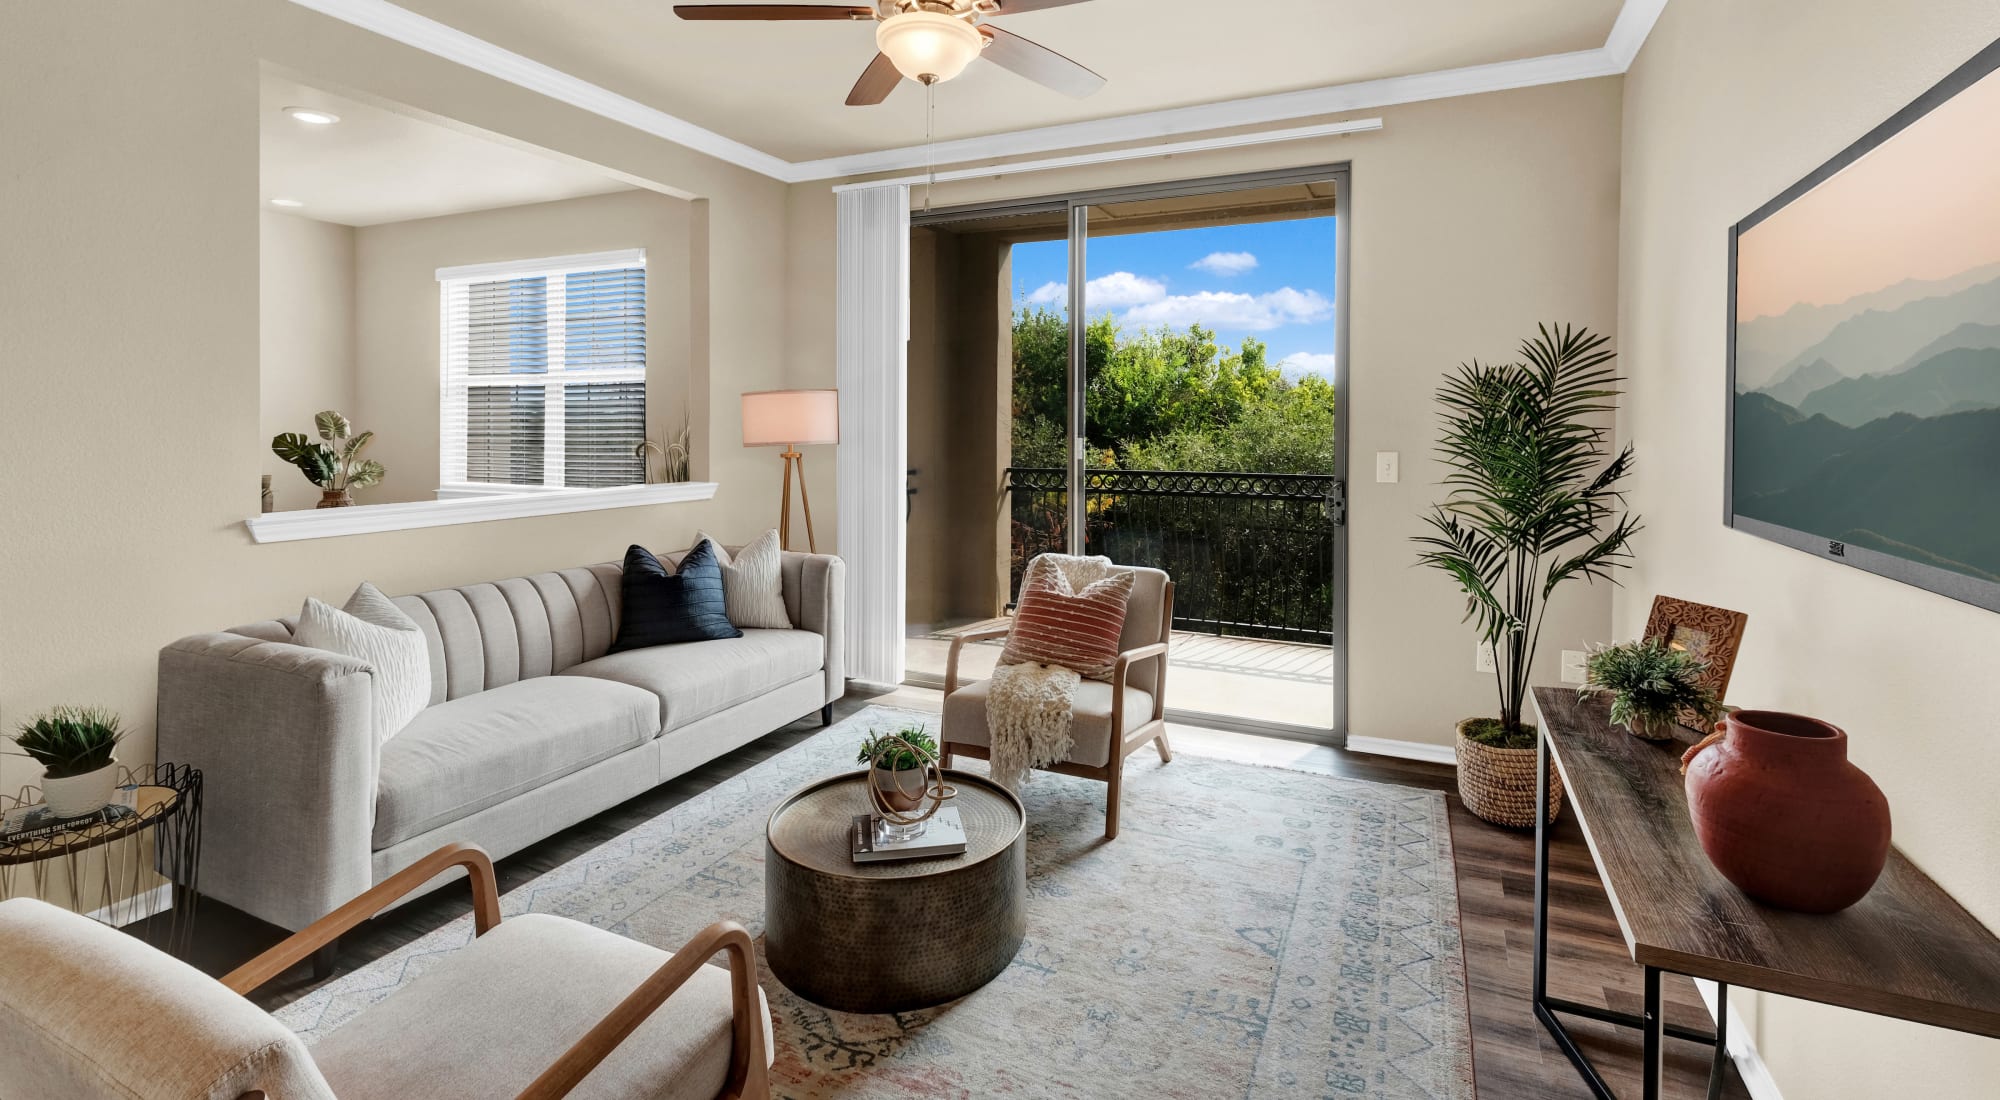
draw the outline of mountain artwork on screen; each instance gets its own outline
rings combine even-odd
[[[2000,582],[2000,73],[1990,73],[1807,193],[1738,232],[1732,506],[1736,515],[1988,582]]]

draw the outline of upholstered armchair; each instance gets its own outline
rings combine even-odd
[[[1107,783],[1105,838],[1118,836],[1124,758],[1152,741],[1163,763],[1172,761],[1164,716],[1168,647],[1173,619],[1174,583],[1164,571],[1133,566],[1134,582],[1119,643],[1119,652],[1109,682],[1085,679],[1077,687],[1071,719],[1072,748],[1067,758],[1046,770]],[[1005,638],[1010,631],[1004,627],[956,635],[948,652],[940,744],[941,763],[949,767],[955,754],[988,760],[991,742],[986,709],[989,680],[960,685],[958,671],[962,649],[972,642]]]
[[[768,1098],[769,1016],[757,980],[753,944],[743,927],[726,921],[709,926],[673,955],[575,921],[530,913],[501,922],[492,864],[479,848],[453,845],[437,850],[218,981],[126,934],[32,898],[0,901],[0,1096],[104,1100],[431,1100],[595,1098]],[[477,937],[469,945],[435,961],[412,983],[365,1009],[311,1047],[244,996],[443,872],[462,869],[471,879]],[[716,953],[727,954],[728,971],[704,965]]]

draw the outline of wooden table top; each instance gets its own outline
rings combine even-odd
[[[766,830],[771,852],[815,873],[862,879],[907,879],[945,874],[990,858],[1012,846],[1025,829],[1025,812],[1017,796],[983,776],[949,769],[943,774],[956,793],[945,805],[956,807],[967,835],[967,851],[961,855],[927,859],[855,863],[851,848],[854,815],[872,812],[865,769],[821,779],[791,794],[774,810]]]
[[[1698,738],[1684,729],[1673,742],[1647,742],[1609,724],[1607,699],[1580,700],[1573,688],[1541,687],[1533,693],[1558,768],[1635,963],[1674,972],[2000,1039],[2000,940],[1895,848],[1881,877],[1865,899],[1839,914],[1815,915],[1776,909],[1746,897],[1713,868],[1699,845],[1687,807],[1678,757]]]

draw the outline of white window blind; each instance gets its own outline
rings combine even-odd
[[[635,452],[645,433],[646,307],[644,250],[623,251],[438,269],[441,292],[441,484],[444,491],[485,486],[560,489],[638,484],[644,481],[644,462]]]

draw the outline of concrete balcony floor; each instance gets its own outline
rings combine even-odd
[[[1333,652],[1330,647],[1176,631],[1170,643],[1167,706],[1177,712],[1220,715],[1246,721],[1331,730],[1334,718]],[[921,682],[942,681],[951,641],[957,634],[1007,626],[1007,619],[999,618],[911,632],[906,643],[906,674]],[[989,677],[1001,653],[1000,641],[970,643],[962,654],[960,672],[962,681]]]

